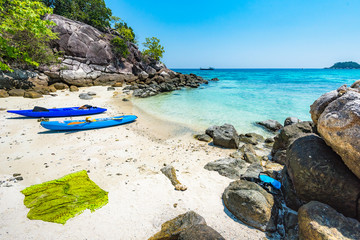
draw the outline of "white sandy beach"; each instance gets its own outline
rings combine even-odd
[[[120,101],[124,96],[121,92],[121,88],[117,89],[118,95],[114,97],[114,91],[107,91],[107,87],[94,87],[90,88],[80,88],[80,92],[58,91],[56,97],[48,96],[38,99],[28,99],[20,97],[0,98],[0,108],[13,109],[31,109],[36,105],[50,108],[78,106],[86,104],[108,108],[107,113],[92,117],[118,116],[124,114],[134,114],[139,117],[136,122],[126,125],[101,129],[68,133],[48,132],[34,119],[21,118],[4,110],[0,111],[0,180],[10,179],[14,173],[20,173],[24,180],[14,183],[9,187],[0,184],[0,239],[101,239],[142,240],[147,239],[160,230],[162,223],[188,211],[193,210],[205,218],[207,224],[227,239],[266,239],[265,233],[245,225],[233,219],[224,209],[221,197],[224,190],[232,180],[203,168],[206,163],[228,156],[234,150],[224,150],[193,139],[191,131],[185,131],[184,127],[160,120],[148,115],[132,106],[131,102]],[[29,220],[26,216],[29,210],[23,204],[24,196],[20,191],[32,185],[56,179],[80,170],[89,170],[89,178],[110,194],[108,204],[92,213],[88,210],[76,217],[71,219],[64,225],[34,220]],[[166,164],[171,164],[176,168],[179,181],[189,188],[185,192],[175,191],[169,179],[159,171]],[[97,93],[93,100],[82,100],[77,97],[83,91],[93,91]],[[77,117],[73,119],[82,119],[85,117]]]

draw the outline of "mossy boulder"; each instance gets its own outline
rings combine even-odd
[[[18,96],[23,97],[25,92],[25,90],[21,89],[13,89],[11,90],[7,93],[11,96]]]
[[[39,93],[34,91],[28,91],[30,92],[25,92],[24,95],[25,98],[41,98],[42,96],[43,95]]]

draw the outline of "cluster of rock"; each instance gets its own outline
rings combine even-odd
[[[187,75],[187,74],[176,73],[170,70],[164,70],[157,74],[141,74],[134,84],[130,86],[124,88],[124,90],[133,90],[133,96],[138,97],[144,98],[156,95],[163,92],[168,92],[180,89],[184,87],[196,88],[203,84],[208,84],[208,81],[199,76],[192,74]]]
[[[60,52],[64,54],[59,60],[59,62],[50,66],[41,66],[34,70],[15,69],[14,72],[0,72],[0,97],[19,96],[34,98],[59,90],[54,84],[59,83],[66,85],[67,89],[74,89],[78,87],[106,85],[114,85],[121,86],[125,84],[131,85],[131,89],[136,90],[134,95],[140,97],[145,97],[152,96],[158,93],[172,91],[186,86],[194,88],[207,81],[195,75],[185,75],[171,71],[162,62],[151,60],[144,61],[141,53],[136,45],[132,43],[128,43],[129,55],[125,58],[119,58],[113,54],[111,41],[114,37],[114,33],[104,33],[89,25],[54,14],[45,16],[45,19],[53,21],[57,24],[52,30],[58,34],[59,38],[53,42],[52,48],[54,52]]]
[[[311,105],[310,113],[313,121],[302,122],[295,118],[289,118],[285,120],[284,127],[278,127],[271,121],[266,121],[266,125],[277,133],[274,139],[265,139],[256,134],[238,135],[234,127],[228,124],[221,126],[213,126],[207,129],[205,134],[196,135],[197,139],[208,142],[213,140],[213,144],[221,147],[238,149],[228,157],[211,162],[206,165],[205,169],[216,171],[221,175],[236,180],[227,187],[223,194],[223,201],[227,209],[239,219],[246,224],[264,231],[276,233],[287,239],[360,239],[360,144],[359,140],[360,132],[360,80],[349,88],[343,86],[336,90],[323,95]],[[260,172],[282,182],[281,192],[262,184],[258,179]]]

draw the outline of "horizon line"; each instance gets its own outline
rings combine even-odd
[[[252,67],[246,68],[247,67],[243,68],[232,67],[224,68],[215,68],[214,66],[214,70],[221,69],[331,69],[333,68],[325,67],[317,67],[319,68],[313,67],[308,68],[298,67],[289,67],[291,68],[283,67],[284,68],[278,67],[258,67],[250,68]],[[200,70],[200,67],[167,67],[170,69],[196,69]],[[338,69],[333,69],[336,70],[340,70]],[[349,70],[348,68],[347,70]]]

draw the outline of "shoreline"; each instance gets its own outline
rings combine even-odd
[[[203,169],[206,163],[228,156],[233,150],[218,148],[192,138],[191,130],[161,119],[153,118],[135,107],[129,102],[122,102],[121,88],[109,92],[105,87],[91,87],[91,91],[98,93],[93,100],[86,101],[78,98],[78,93],[87,92],[90,88],[80,88],[79,92],[60,91],[57,97],[48,96],[38,99],[29,99],[18,97],[0,99],[0,108],[15,109],[20,108],[24,109],[36,105],[47,107],[73,106],[88,104],[108,108],[107,112],[95,117],[112,116],[124,114],[138,114],[138,120],[133,123],[116,127],[68,133],[50,133],[44,130],[35,119],[19,119],[5,111],[0,111],[2,152],[0,154],[0,180],[4,180],[19,172],[25,180],[12,183],[11,187],[0,186],[0,197],[3,203],[0,207],[0,218],[3,223],[0,227],[0,238],[9,239],[45,239],[51,234],[56,239],[147,239],[159,231],[162,223],[188,211],[192,210],[203,216],[208,224],[227,239],[264,239],[265,233],[247,226],[232,218],[225,209],[221,199],[224,190],[232,180],[222,176],[215,172]],[[109,192],[109,203],[91,214],[89,210],[69,220],[65,225],[27,219],[28,210],[23,203],[24,196],[19,192],[32,185],[56,179],[81,170],[87,170],[91,180],[104,190]],[[165,164],[170,164],[176,168],[179,181],[189,188],[184,192],[175,191],[169,180],[159,171]],[[75,117],[72,119],[82,119],[85,117]],[[115,92],[119,93],[114,97]]]

